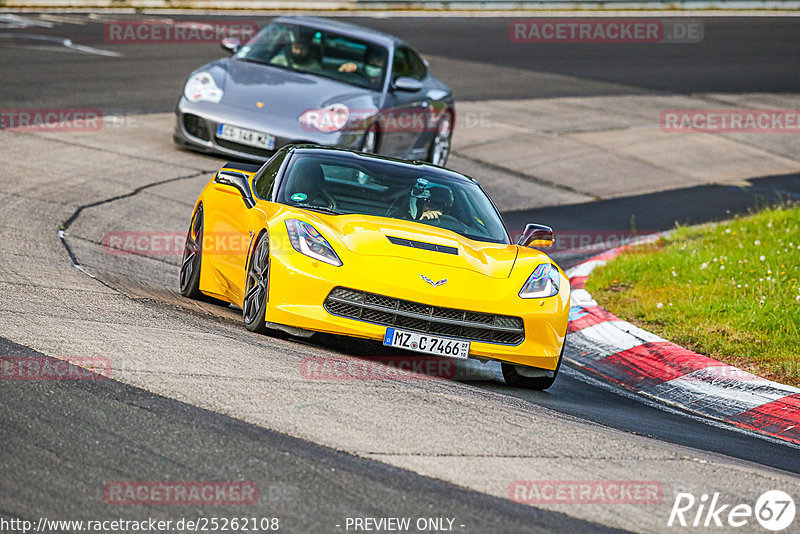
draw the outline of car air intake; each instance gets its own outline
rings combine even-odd
[[[323,304],[325,308],[330,314],[352,319],[424,333],[434,334],[472,341],[509,345],[517,345],[524,340],[524,324],[522,318],[516,317],[434,306],[336,286],[330,293]]]
[[[183,121],[184,127],[189,134],[205,141],[210,141],[211,139],[205,120],[203,118],[193,114],[187,113],[183,115]]]
[[[458,255],[458,249],[454,247],[440,245],[419,241],[396,237],[391,236],[387,236],[387,239],[393,244],[432,251],[445,253],[449,254]]]

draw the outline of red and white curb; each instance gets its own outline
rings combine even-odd
[[[574,365],[628,389],[685,410],[794,443],[800,445],[800,389],[768,380],[686,349],[620,319],[598,305],[585,288],[586,279],[594,268],[618,256],[625,246],[598,255],[568,270],[572,291],[567,341],[564,357]]]

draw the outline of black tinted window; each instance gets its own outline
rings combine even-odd
[[[425,65],[423,60],[413,50],[407,49],[407,53],[409,65],[411,69],[412,74],[410,76],[418,80],[422,80],[426,77],[427,73],[427,69]]]
[[[283,162],[288,151],[279,151],[273,158],[269,160],[265,166],[260,169],[254,179],[254,188],[257,197],[262,199],[269,200],[271,196],[274,183]]]
[[[421,81],[427,76],[427,69],[422,59],[412,50],[406,47],[398,47],[395,52],[393,70],[392,74],[393,80],[403,76],[411,77]]]
[[[387,50],[382,46],[313,27],[286,23],[275,23],[267,26],[237,52],[234,57],[240,60],[266,64],[280,68],[308,73],[329,78],[360,87],[376,89],[380,87],[385,78]]]
[[[320,208],[339,214],[356,214],[405,220],[449,230],[474,240],[498,243],[508,243],[507,233],[493,205],[478,185],[459,174],[445,169],[398,164],[375,157],[355,157],[348,155],[319,155],[300,152],[294,156],[281,183],[277,198],[278,202],[311,209]]]

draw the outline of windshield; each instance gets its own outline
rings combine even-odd
[[[334,79],[356,86],[378,90],[382,88],[385,75],[388,52],[384,47],[326,31],[293,24],[275,23],[267,26],[236,53],[235,57],[240,60],[256,62],[299,72],[309,73]]]
[[[278,195],[278,202],[334,214],[363,214],[412,221],[453,231],[469,239],[498,243],[509,243],[507,233],[493,205],[477,184],[454,172],[435,168],[415,168],[377,159],[342,156],[296,153],[289,166]]]

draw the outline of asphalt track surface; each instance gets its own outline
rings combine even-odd
[[[487,496],[272,432],[112,381],[78,383],[44,383],[22,388],[6,383],[0,391],[4,443],[0,455],[5,489],[0,511],[4,516],[39,517],[45,509],[65,517],[85,509],[112,471],[115,478],[225,479],[246,470],[265,488],[274,488],[263,514],[291,513],[298,501],[316,511],[306,514],[298,532],[331,528],[322,518],[364,515],[418,515],[435,502],[437,513],[454,515],[480,532],[532,531],[532,524],[546,531],[604,530],[599,526]],[[367,19],[357,21],[407,38],[425,54],[435,55],[434,67],[463,99],[507,98],[671,92],[800,92],[798,19],[707,19],[702,44],[667,47],[614,45],[589,47],[554,45],[522,48],[498,37],[506,36],[508,19]],[[127,47],[122,58],[26,48],[26,43],[0,39],[2,107],[89,107],[128,113],[170,111],[188,71],[221,54],[215,45]],[[538,405],[614,428],[799,474],[796,449],[659,408],[567,368],[551,390],[542,393],[514,390],[491,380],[473,385],[517,398],[534,411]],[[797,176],[754,179],[748,187],[711,186],[577,205],[504,213],[510,227],[534,220],[564,229],[629,227],[633,216],[639,229],[658,230],[671,228],[675,222],[694,223],[722,218],[770,201],[800,196]],[[498,84],[447,68],[447,58],[508,66],[522,70],[576,77],[568,87],[542,75],[542,84]],[[114,51],[102,41],[101,25],[68,25],[42,32],[58,32],[86,45]],[[30,355],[31,350],[0,339],[0,353]],[[334,351],[346,350],[339,340],[326,338],[317,343]],[[227,450],[224,464],[214,461],[214,451]],[[30,465],[43,466],[31,476]],[[79,472],[82,483],[72,484]]]
[[[281,518],[281,532],[332,532],[348,517],[415,517],[427,509],[455,519],[471,532],[611,532],[615,530],[475,492],[371,460],[363,459],[222,416],[111,380],[89,380],[4,384],[0,401],[3,418],[3,445],[0,455],[4,476],[5,495],[0,511],[5,518],[80,518],[90,503],[103,502],[102,489],[113,471],[116,480],[239,480],[243,473],[260,488],[258,504],[248,508],[246,516]],[[134,520],[140,518],[173,519],[175,514],[168,505],[135,509],[119,506],[119,517]],[[0,350],[4,355],[26,357],[45,356],[0,338]],[[181,507],[182,517],[209,516],[209,507]]]
[[[505,99],[568,96],[711,92],[797,92],[800,88],[800,39],[800,19],[796,17],[778,18],[717,17],[700,19],[705,33],[701,43],[673,45],[663,44],[518,44],[510,42],[508,31],[509,19],[442,17],[414,18],[347,18],[343,19],[392,33],[406,39],[432,60],[434,72],[453,87],[457,100]],[[125,53],[121,58],[61,52],[56,46],[51,52],[21,48],[0,47],[3,75],[0,85],[0,101],[5,106],[87,107],[132,112],[172,111],[187,75],[199,66],[222,55],[218,45],[110,45],[104,42],[102,22],[90,24],[65,24],[51,28],[30,28],[21,33],[68,37],[78,44]],[[490,74],[474,76],[449,59],[509,67],[536,75],[496,78]],[[41,42],[0,36],[0,44],[42,46]],[[268,17],[255,17],[259,24],[269,22]],[[198,20],[213,20],[212,16],[193,16]],[[105,21],[124,16],[103,15]]]

